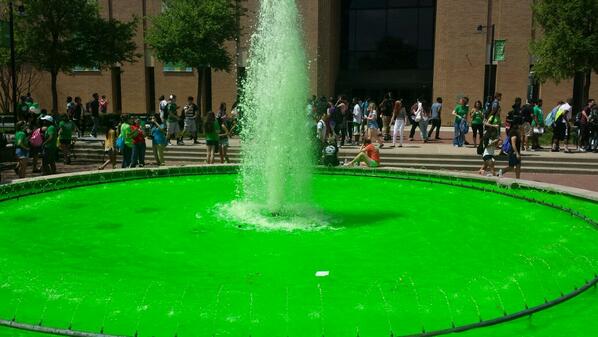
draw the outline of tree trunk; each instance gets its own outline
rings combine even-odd
[[[57,71],[53,70],[49,73],[51,73],[51,82],[52,102],[52,113],[58,113],[58,104],[57,83]]]

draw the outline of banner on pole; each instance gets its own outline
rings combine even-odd
[[[497,40],[495,41],[494,52],[494,61],[505,61],[505,48],[506,40]]]

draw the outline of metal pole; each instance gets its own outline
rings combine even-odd
[[[494,57],[495,47],[495,24],[492,24],[490,28],[491,30],[491,35],[490,58],[490,72],[489,77],[490,85],[487,87],[489,88],[489,92],[487,96],[494,96],[496,89],[496,75],[494,69],[494,61],[495,55]]]
[[[16,61],[15,50],[14,27],[13,1],[9,1],[9,26],[11,61],[12,88],[13,111],[15,127],[16,129],[17,116],[18,112],[17,89],[17,80]]]

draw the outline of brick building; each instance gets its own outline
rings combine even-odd
[[[495,40],[504,41],[504,60],[496,62],[496,91],[502,92],[505,105],[510,105],[514,98],[528,95],[533,59],[529,52],[529,44],[536,35],[532,23],[531,0],[297,0],[303,19],[312,93],[320,95],[342,94],[377,97],[390,90],[409,102],[420,95],[429,100],[440,95],[445,101],[444,124],[450,123],[448,116],[458,96],[467,95],[472,100],[483,100],[486,82],[485,71],[489,53],[488,48],[491,35],[487,27],[495,26]],[[109,110],[127,113],[155,111],[159,95],[174,93],[179,97],[196,96],[199,76],[195,71],[160,63],[143,43],[147,25],[145,21],[139,26],[136,42],[143,57],[136,63],[116,66],[110,71],[102,72],[81,68],[72,75],[60,75],[58,83],[58,97],[81,96],[86,102],[94,91],[106,96],[110,101]],[[240,45],[238,65],[229,73],[210,71],[205,74],[207,105],[216,110],[220,102],[226,102],[229,106],[235,101],[237,72],[242,72],[245,65],[249,39],[260,0],[249,0],[241,3],[249,10],[242,20],[243,32]],[[126,21],[134,16],[143,17],[160,14],[162,0],[98,0],[104,16]],[[551,107],[556,101],[570,97],[572,90],[572,82],[566,81],[559,84],[548,83],[535,88],[535,92]],[[50,106],[50,76],[42,73],[42,81],[32,92],[44,108]],[[234,56],[236,44],[231,42],[226,45]],[[598,97],[598,86],[593,86],[591,96]]]

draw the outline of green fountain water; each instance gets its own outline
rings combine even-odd
[[[244,112],[242,140],[243,146],[240,185],[245,208],[277,215],[286,215],[294,213],[311,199],[312,164],[311,145],[309,141],[309,127],[304,108],[309,86],[305,53],[299,13],[294,0],[262,0],[261,4],[257,29],[251,40],[251,45],[248,76],[244,84],[244,93],[241,104]]]

